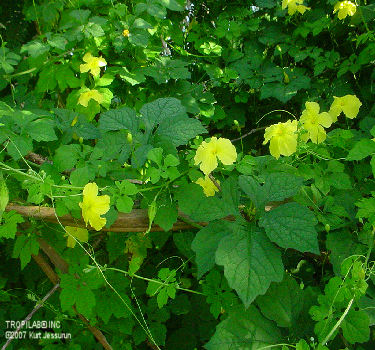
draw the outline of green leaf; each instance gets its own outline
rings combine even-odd
[[[164,161],[164,165],[168,167],[175,167],[180,164],[180,163],[179,159],[174,156],[175,155],[169,154],[165,157]]]
[[[182,231],[178,232],[174,232],[173,235],[173,241],[179,252],[180,252],[185,256],[189,258],[194,254],[194,253],[191,248],[192,242],[194,238],[195,234],[195,233],[188,231]]]
[[[66,235],[68,236],[67,239],[67,247],[74,248],[76,244],[76,240],[74,238],[81,242],[87,242],[88,240],[88,230],[84,228],[80,228],[76,227],[66,226],[65,228],[67,232]]]
[[[12,211],[6,212],[3,213],[2,222],[0,226],[0,237],[6,238],[10,238],[14,239],[17,231],[17,224],[20,223],[24,222],[24,220],[22,216],[13,210]]]
[[[300,311],[301,312],[303,305],[302,291],[294,279],[288,275],[286,275],[281,283],[272,283],[266,294],[257,298],[256,301],[262,312],[267,318],[276,322],[279,327],[290,327],[297,322]]]
[[[119,74],[121,79],[125,80],[133,86],[140,84],[146,81],[146,78],[143,73],[142,70],[136,70],[138,69],[132,70],[130,73],[126,67],[122,67],[121,69],[122,69]]]
[[[257,209],[263,211],[267,200],[266,196],[261,186],[253,177],[249,176],[245,176],[241,175],[240,177],[239,175],[239,185],[240,187],[248,196]]]
[[[60,299],[62,311],[67,311],[71,309],[73,305],[76,305],[77,311],[87,317],[90,318],[92,314],[92,310],[96,302],[94,293],[92,291],[85,281],[82,280],[82,278],[77,279],[75,276],[68,274],[61,274],[60,286],[62,290],[60,294]]]
[[[26,136],[20,136],[16,135],[11,137],[10,138],[12,142],[8,144],[7,150],[10,156],[16,161],[27,154],[32,151],[33,147],[31,138]]]
[[[68,87],[72,88],[76,88],[80,87],[81,81],[81,80],[77,78],[74,74],[73,70],[66,64],[62,65],[59,65],[59,67],[55,74],[58,85],[61,90],[62,91],[66,90]]]
[[[106,161],[107,160],[112,160],[116,159],[122,164],[128,161],[128,159],[131,153],[131,146],[126,136],[126,131],[122,130],[122,131],[107,132],[103,134],[99,139],[95,147],[93,152],[92,157]]]
[[[170,270],[167,268],[162,268],[158,274],[159,279],[154,282],[152,281],[149,282],[146,292],[148,295],[153,296],[157,294],[157,303],[160,310],[165,304],[166,305],[169,298],[174,299],[176,294],[176,289],[177,285],[175,275],[176,277],[176,270]],[[163,284],[159,282],[165,283]]]
[[[354,147],[350,150],[348,155],[346,159],[350,161],[357,160],[361,160],[365,158],[370,155],[375,154],[375,142],[369,139],[361,139],[361,140],[356,143],[355,143]]]
[[[103,131],[108,131],[121,130],[125,129],[130,131],[132,133],[136,133],[138,130],[138,120],[135,111],[127,107],[122,107],[122,108],[110,110],[105,112],[101,114],[99,122],[99,128]]]
[[[178,212],[175,206],[169,205],[171,206],[163,206],[159,208],[158,209],[154,222],[158,225],[163,228],[164,231],[168,231],[172,229],[173,225],[177,220]]]
[[[148,159],[154,161],[160,168],[162,160],[163,156],[163,149],[161,148],[153,148],[155,149],[152,149],[148,152],[147,157]]]
[[[296,350],[310,350],[310,347],[307,342],[303,339],[301,339],[296,345]]]
[[[374,155],[371,159],[370,163],[372,171],[372,173],[375,179],[375,157]]]
[[[34,40],[35,41],[31,41],[26,44],[23,45],[20,52],[22,53],[27,52],[28,52],[29,55],[33,57],[37,57],[49,51],[50,47],[48,44],[44,44],[38,41]]]
[[[148,29],[153,28],[153,26],[142,18],[139,18],[135,19],[132,25],[132,27],[137,28],[144,29]]]
[[[131,165],[135,168],[137,169],[143,166],[145,163],[147,159],[147,155],[149,151],[153,148],[151,145],[147,144],[146,145],[142,145],[137,148],[133,153],[131,159]]]
[[[369,316],[363,311],[356,311],[351,309],[344,319],[341,325],[343,332],[344,338],[351,344],[367,342],[370,338]]]
[[[162,5],[163,5],[169,9],[173,11],[184,11],[184,5],[185,5],[184,1],[178,0],[159,0]]]
[[[262,187],[253,177],[242,175],[239,178],[239,184],[242,190],[247,194],[258,210],[263,211],[266,203],[272,201],[281,201],[297,194],[303,183],[303,178],[287,173],[273,173],[265,176],[265,183]]]
[[[210,221],[222,218],[228,215],[232,214],[233,208],[231,207],[217,196],[211,197],[207,197],[204,195],[201,187],[195,183],[187,184],[180,187],[174,197],[178,200],[180,210],[185,214],[189,216],[196,221]]]
[[[81,152],[80,151],[80,146],[76,144],[72,144],[70,145],[63,145],[58,148],[55,152],[55,156],[54,156],[53,160],[54,166],[55,164],[59,171],[71,170],[76,164],[80,157]]]
[[[276,0],[256,0],[256,5],[261,8],[271,8],[275,7],[275,6],[277,2]]]
[[[260,226],[264,227],[267,235],[269,239],[284,248],[293,248],[303,252],[311,252],[319,255],[319,250],[316,230],[314,226],[318,223],[314,215],[308,208],[294,202],[284,204],[264,213],[260,219]]]
[[[164,119],[177,117],[181,115],[186,115],[185,108],[182,106],[181,101],[175,98],[160,98],[152,102],[143,105],[140,112],[143,116],[145,122],[148,129],[152,129],[157,123],[161,123]]]
[[[167,138],[172,142],[175,147],[186,144],[191,139],[200,134],[207,133],[207,131],[202,125],[200,121],[196,119],[186,117],[181,115],[165,119],[160,125],[156,131],[156,135],[163,136]]]
[[[192,250],[197,254],[195,259],[198,267],[198,279],[200,279],[203,275],[214,267],[215,263],[215,257],[216,251],[222,238],[226,236],[231,233],[231,227],[229,223],[221,221],[214,221],[209,223],[209,225],[199,231],[196,235],[193,241],[191,246]]]
[[[96,304],[95,308],[96,312],[104,322],[106,325],[110,319],[111,315],[113,315],[117,318],[126,318],[131,314],[127,309],[124,304],[119,305],[118,301],[114,297],[113,299],[112,291],[107,288],[103,292],[98,294],[97,296]],[[131,305],[131,301],[126,295],[122,294],[121,296],[127,305]]]
[[[47,35],[47,41],[50,46],[53,47],[63,50],[65,50],[65,47],[68,42],[68,40],[62,35],[58,34],[55,34],[51,35]]]
[[[57,137],[54,130],[55,123],[52,120],[48,119],[37,119],[30,123],[27,130],[28,134],[35,140],[39,142],[40,141],[52,141],[57,140]]]
[[[291,197],[297,194],[303,183],[303,178],[291,174],[285,173],[271,173],[273,174],[266,175],[265,178],[264,192],[266,193],[268,201],[282,201],[287,198]]]
[[[134,195],[138,193],[138,189],[136,185],[132,183],[127,180],[126,180],[119,182],[120,181],[115,181],[115,185],[119,188],[121,194],[130,195]]]
[[[9,192],[8,188],[4,179],[1,170],[0,173],[0,224],[2,220],[2,216],[8,204],[9,200]],[[0,226],[0,232],[2,227],[3,226]]]
[[[129,41],[133,46],[137,46],[141,47],[146,48],[148,44],[150,35],[147,31],[148,30],[140,29],[136,29],[132,31],[129,36]]]
[[[237,223],[231,223],[232,232],[220,241],[216,254],[216,264],[224,266],[224,274],[228,281],[229,286],[235,289],[245,306],[248,307],[257,296],[266,292],[271,282],[280,282],[283,277],[283,266],[280,253],[267,237],[264,232],[253,224]]]
[[[324,180],[327,181],[328,179],[329,184],[338,189],[347,190],[348,190],[352,189],[352,185],[351,183],[350,176],[343,172],[341,173],[335,173],[328,175],[326,179]]]
[[[125,195],[120,197],[119,197],[116,202],[116,207],[118,210],[119,211],[125,213],[130,213],[132,210],[134,204],[133,200],[129,197]]]
[[[39,246],[36,235],[29,236],[21,235],[19,237],[18,235],[14,246],[12,257],[15,258],[19,257],[21,261],[21,270],[23,270],[26,265],[31,261],[31,256],[33,255],[37,255],[39,251]]]
[[[75,169],[70,175],[70,181],[73,186],[82,186],[86,185],[90,181],[94,180],[95,176],[95,172],[93,170],[92,166],[86,165],[86,166],[79,168]]]
[[[216,327],[216,331],[214,335],[204,347],[206,350],[234,350],[255,350],[274,344],[280,343],[281,339],[281,334],[279,330],[272,321],[266,319],[252,304],[247,310],[241,305],[232,309],[228,318],[223,321]]]

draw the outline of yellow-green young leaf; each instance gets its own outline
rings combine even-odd
[[[88,240],[88,230],[84,228],[80,228],[76,227],[67,226],[65,227],[67,234],[67,247],[74,248],[76,244],[76,240],[73,238],[75,238],[81,242],[87,242]]]
[[[4,180],[2,175],[0,172],[0,220],[1,222],[2,215],[9,201],[9,195],[8,188],[7,188],[5,180]]]

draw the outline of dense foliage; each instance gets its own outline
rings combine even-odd
[[[4,345],[11,330],[15,336],[6,349],[103,349],[103,343],[94,335],[97,330],[114,349],[224,350],[235,349],[374,349],[375,339],[375,285],[373,245],[375,228],[375,122],[374,113],[375,5],[369,1],[269,0],[239,1],[205,0],[29,0],[4,2],[0,11],[0,221],[0,337]],[[30,321],[60,321],[59,327],[48,327],[49,334],[71,333],[71,339],[30,338],[30,328],[16,333],[5,320],[22,321],[36,306],[40,307]],[[120,213],[132,213],[137,208],[147,209],[149,227],[142,232],[110,232]],[[55,223],[22,215],[8,205],[51,207],[57,213]],[[172,231],[177,219],[190,225],[190,230]],[[58,220],[70,214],[78,225],[65,226]],[[59,289],[50,295],[51,281],[59,282]],[[46,247],[54,250],[55,261]],[[164,231],[152,230],[156,224]]]

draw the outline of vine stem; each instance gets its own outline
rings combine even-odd
[[[220,192],[221,191],[221,187],[220,186],[216,180],[211,173],[208,175],[208,176],[213,183],[217,188]]]
[[[58,282],[44,297],[41,301],[37,303],[37,304],[32,311],[28,314],[24,320],[20,322],[20,324],[16,330],[13,334],[15,334],[19,332],[23,327],[26,323],[26,322],[30,320],[35,313],[43,306],[45,301],[61,286]],[[1,350],[5,350],[7,348],[14,338],[15,337],[10,337],[4,345]]]
[[[131,274],[131,275],[127,272],[123,270],[120,269],[107,267],[108,268],[103,268],[103,271],[108,270],[110,270],[122,273],[128,276],[133,277],[146,281],[155,283],[166,286],[167,284],[160,281],[144,277],[140,276],[136,274]],[[201,295],[205,295],[203,293],[188,289],[182,288],[178,286],[177,285],[176,289],[191,293]]]
[[[237,138],[231,140],[231,142],[235,142],[241,140],[246,137],[258,131],[266,129],[266,127],[258,127],[260,128],[256,128],[251,130],[247,133],[246,133],[243,135]]]
[[[349,303],[347,307],[344,312],[340,318],[329,333],[325,338],[322,343],[323,345],[326,344],[332,335],[341,324],[348,313],[351,307],[353,302],[354,302],[354,298],[352,298]]]

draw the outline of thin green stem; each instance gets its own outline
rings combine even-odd
[[[157,280],[152,279],[137,275],[138,274],[131,274],[126,271],[120,269],[108,267],[106,267],[102,269],[104,270],[102,271],[110,270],[122,273],[128,276],[137,278],[145,281],[154,283],[159,284],[165,286],[169,285],[165,283]],[[188,289],[187,289],[177,286],[176,289],[191,293],[201,295],[206,295],[200,292]]]
[[[327,336],[325,338],[322,343],[323,345],[327,343],[328,342],[330,338],[336,330],[341,324],[348,313],[351,307],[353,302],[354,302],[354,298],[352,298],[349,303],[347,307],[342,315],[335,325],[331,330]]]
[[[369,245],[368,250],[366,255],[365,266],[367,267],[368,262],[370,257],[373,246],[374,240],[375,227],[373,227],[373,229],[370,234],[369,241]]]

